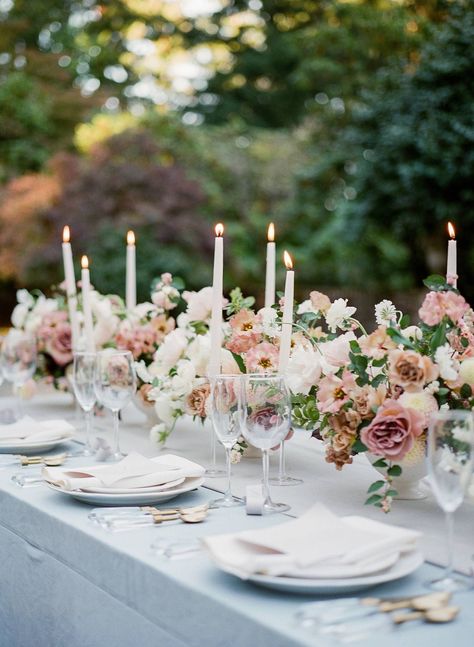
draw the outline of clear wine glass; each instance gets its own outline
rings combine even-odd
[[[95,366],[94,387],[97,399],[101,404],[112,411],[114,432],[114,450],[109,460],[119,461],[126,455],[120,451],[119,438],[119,413],[132,398],[136,390],[136,377],[133,357],[130,351],[123,351],[112,349],[107,349],[97,353]]]
[[[243,501],[233,497],[231,489],[231,451],[241,433],[242,415],[242,375],[221,375],[211,379],[210,402],[210,416],[215,434],[217,438],[225,448],[226,454],[227,480],[227,488],[223,497],[213,501],[213,505],[220,507],[229,507],[243,505]]]
[[[243,437],[256,447],[262,449],[263,473],[263,482],[265,502],[263,508],[264,513],[283,512],[289,510],[290,506],[280,503],[274,503],[271,499],[269,489],[269,450],[282,442],[289,432],[291,423],[291,400],[290,393],[283,376],[267,376],[261,375],[244,375],[243,404],[242,429]]]
[[[440,578],[429,583],[430,587],[436,590],[452,592],[466,590],[472,587],[472,583],[454,574],[453,567],[454,543],[454,533],[453,516],[456,509],[461,505],[472,475],[474,448],[474,421],[472,412],[465,410],[451,410],[435,414],[431,420],[428,437],[428,467],[430,484],[439,505],[445,513],[446,518],[448,542],[448,562],[444,573]]]
[[[97,401],[94,385],[96,358],[96,354],[89,352],[75,352],[73,364],[73,376],[72,380],[74,393],[77,401],[84,412],[86,436],[86,445],[81,455],[86,456],[90,456],[94,454],[92,443],[92,426],[93,408]]]
[[[279,446],[279,462],[278,471],[277,475],[270,478],[269,481],[272,485],[283,486],[293,486],[302,484],[304,482],[303,479],[298,478],[288,475],[286,471],[286,460],[285,445],[286,441],[284,439]]]
[[[34,375],[36,369],[37,353],[37,346],[35,336],[29,333],[15,329],[10,329],[8,333],[3,340],[2,347],[1,360],[3,377],[13,384],[14,393],[16,397],[17,418],[21,417],[22,413],[21,400],[19,395],[21,387]]]

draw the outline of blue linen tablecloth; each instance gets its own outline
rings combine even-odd
[[[2,574],[0,580],[0,647],[7,647],[156,647],[217,647],[231,644],[235,647],[291,647],[323,644],[309,631],[296,627],[293,614],[301,604],[317,597],[284,594],[261,589],[218,571],[204,553],[180,560],[167,560],[151,554],[150,545],[155,538],[188,538],[248,528],[264,527],[282,521],[282,517],[248,517],[242,508],[213,510],[205,524],[192,526],[175,523],[120,533],[110,534],[88,521],[89,507],[54,493],[46,487],[21,489],[10,482],[10,474],[6,471],[0,473],[0,553],[2,557]],[[463,612],[454,623],[443,626],[420,625],[402,628],[383,637],[385,647],[405,646],[432,647],[454,644],[460,647],[471,645],[474,632],[474,593],[457,596]],[[434,566],[424,565],[417,573],[400,581],[371,590],[371,595],[394,595],[424,592],[423,583],[440,571]],[[202,489],[180,498],[182,505],[204,502],[214,497],[213,491]],[[380,647],[381,634],[362,644]]]
[[[149,546],[156,538],[184,539],[277,524],[284,520],[284,516],[246,517],[244,509],[212,510],[206,523],[194,526],[175,523],[111,534],[88,521],[89,507],[43,487],[22,489],[10,482],[14,469],[0,470],[0,647],[278,647],[326,646],[314,634],[295,625],[294,613],[302,603],[321,598],[280,593],[258,588],[219,571],[204,552],[181,560],[167,560],[152,553]],[[274,489],[275,498],[291,503],[291,514],[298,515],[316,500],[324,501],[337,513],[367,514],[380,519],[380,513],[361,506],[366,485],[373,477],[370,467],[362,462],[343,475],[332,472],[311,444],[289,443],[290,468],[305,479],[304,486]],[[408,647],[471,647],[474,643],[474,592],[455,596],[462,610],[455,622],[442,626],[414,624],[360,643],[365,646]],[[431,498],[421,502],[397,502],[387,521],[425,531],[425,548],[432,559],[444,555],[443,516]],[[426,564],[410,577],[370,590],[370,595],[386,596],[425,593],[424,583],[441,573],[437,566]],[[208,438],[198,429],[182,429],[172,439],[173,451],[204,463],[209,455]],[[146,455],[157,454],[134,411],[126,412],[122,433],[124,449],[135,448]],[[457,552],[465,569],[468,564],[474,525],[472,504],[468,503],[457,512]],[[38,398],[29,412],[40,419],[71,414],[64,406],[66,398]],[[256,482],[260,475],[260,462],[249,460],[236,467],[235,490],[241,495],[247,482]],[[216,497],[207,487],[179,498],[179,505],[197,504]],[[207,485],[222,490],[222,481],[212,480]]]

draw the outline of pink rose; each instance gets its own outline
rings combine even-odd
[[[424,385],[431,382],[437,378],[439,374],[438,368],[433,363],[429,357],[421,355],[415,351],[409,350],[399,350],[397,349],[389,352],[388,373],[389,380],[392,385],[400,387],[408,391],[418,391],[422,389]]]
[[[381,456],[391,461],[400,461],[412,448],[416,437],[420,436],[423,432],[423,415],[413,409],[403,407],[398,401],[392,399],[386,401],[379,409],[375,417],[369,425],[362,429],[360,436],[362,441],[371,453]]]
[[[421,319],[426,325],[433,326],[437,325],[441,322],[445,315],[449,317],[454,323],[458,323],[470,307],[462,296],[452,291],[447,292],[429,292],[426,296],[422,305],[419,311],[419,315]]]
[[[52,333],[45,342],[45,352],[48,353],[59,366],[64,366],[68,364],[73,360],[71,327],[69,323],[58,323],[52,330]]]

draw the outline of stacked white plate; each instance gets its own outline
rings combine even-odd
[[[74,427],[64,420],[57,420],[37,421],[27,415],[16,422],[6,425],[0,425],[0,453],[16,453],[27,454],[45,452],[70,439],[73,435],[75,430]]]
[[[204,481],[204,467],[181,457],[169,454],[148,459],[136,453],[132,453],[119,463],[104,465],[94,465],[89,467],[67,468],[43,468],[43,477],[47,485],[56,492],[92,505],[109,506],[144,505],[167,501],[201,486]]]
[[[225,572],[258,585],[282,591],[307,594],[338,594],[353,592],[409,575],[423,563],[423,557],[417,546],[419,533],[362,517],[352,517],[338,518],[322,505],[316,505],[299,518],[273,527],[252,531],[208,537],[204,542],[217,566]]]

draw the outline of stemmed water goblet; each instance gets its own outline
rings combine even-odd
[[[279,446],[279,462],[278,471],[277,475],[270,478],[269,481],[272,485],[283,486],[290,486],[299,485],[303,483],[303,479],[298,478],[288,475],[286,471],[285,444],[286,440],[282,440]]]
[[[225,448],[226,454],[227,480],[227,488],[223,497],[214,501],[213,505],[219,507],[229,507],[243,505],[243,501],[233,497],[231,489],[231,451],[241,433],[242,413],[242,375],[221,375],[211,379],[210,392],[210,416],[215,434],[217,438]]]
[[[72,381],[74,393],[77,401],[84,412],[86,436],[86,445],[81,455],[86,456],[90,456],[94,454],[91,437],[93,409],[97,401],[94,385],[96,358],[96,354],[92,352],[75,352],[73,363],[73,377]]]
[[[453,516],[455,511],[461,504],[472,476],[474,449],[474,419],[471,411],[463,410],[440,411],[432,417],[428,437],[428,467],[430,484],[439,505],[445,513],[446,518],[448,541],[448,561],[445,571],[440,578],[429,583],[430,587],[436,590],[452,592],[466,590],[472,587],[472,583],[454,574],[453,569],[454,543],[454,533]]]
[[[111,410],[113,417],[113,427],[114,433],[113,452],[109,460],[119,461],[126,455],[120,450],[119,437],[119,413],[131,400],[136,390],[136,377],[132,353],[128,351],[106,349],[97,353],[95,365],[94,380],[94,388],[97,399],[102,405]]]
[[[262,451],[264,500],[263,513],[283,512],[289,510],[290,506],[280,503],[274,503],[271,499],[269,489],[269,450],[282,442],[289,432],[291,424],[291,400],[290,393],[283,376],[269,376],[259,374],[255,375],[247,375],[243,377],[244,386],[242,396],[243,403],[242,412],[242,434],[247,441]]]
[[[16,407],[17,411],[14,417],[20,418],[22,414],[22,410],[19,393],[21,388],[34,374],[36,369],[37,351],[36,339],[32,334],[15,329],[11,329],[2,341],[1,363],[3,377],[13,384],[14,393],[16,398]]]

